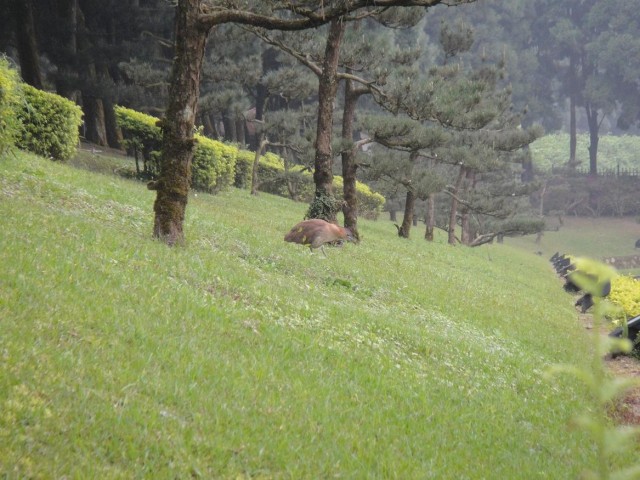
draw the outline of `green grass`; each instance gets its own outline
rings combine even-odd
[[[504,244],[471,249],[424,242],[418,232],[409,240],[398,239],[391,223],[361,221],[362,244],[327,250],[327,256],[282,241],[284,233],[301,218],[306,206],[264,194],[256,198],[241,190],[191,197],[186,218],[187,245],[173,249],[151,239],[153,193],[136,183],[19,154],[0,159],[0,476],[4,478],[453,478],[576,478],[583,469],[594,467],[594,448],[586,435],[568,426],[572,416],[591,407],[584,388],[571,378],[548,380],[542,374],[551,364],[585,365],[589,354],[589,338],[546,258]]]

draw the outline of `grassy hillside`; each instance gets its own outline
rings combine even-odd
[[[328,250],[327,256],[282,241],[283,234],[302,217],[305,206],[267,195],[253,198],[241,190],[191,197],[186,222],[187,246],[171,249],[151,239],[153,194],[139,184],[19,154],[0,159],[0,456],[0,476],[7,478],[328,478],[576,478],[584,468],[593,466],[593,446],[582,432],[567,427],[572,416],[590,407],[583,388],[570,378],[547,380],[542,372],[557,362],[581,365],[589,358],[588,335],[578,324],[571,300],[562,290],[546,259],[507,245],[473,249],[448,247],[444,241],[428,244],[420,238],[401,240],[389,222],[362,222],[363,244]]]

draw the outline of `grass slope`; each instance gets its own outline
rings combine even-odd
[[[575,478],[586,467],[593,467],[593,447],[583,433],[567,427],[571,417],[589,407],[583,389],[571,378],[546,380],[543,371],[553,363],[583,364],[588,356],[588,339],[546,259],[508,246],[452,249],[443,242],[427,244],[419,237],[404,242],[388,222],[362,222],[363,244],[328,250],[327,258],[281,240],[285,231],[302,217],[305,206],[267,195],[251,198],[246,191],[231,190],[216,196],[191,197],[186,222],[187,246],[171,249],[151,239],[153,194],[139,184],[18,154],[0,159],[0,476],[7,478],[330,478]]]

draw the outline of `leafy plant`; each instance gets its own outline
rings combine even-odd
[[[19,77],[15,69],[11,67],[10,63],[6,57],[0,57],[0,155],[6,152],[7,149],[13,146],[19,131],[20,125],[16,112],[19,107],[21,96]]]
[[[79,141],[79,128],[82,123],[82,111],[79,106],[67,99],[55,94],[36,89],[24,83],[22,87],[25,101],[22,108],[17,111],[18,116],[22,125],[16,144],[20,148],[56,160],[67,160],[75,154]]]
[[[640,314],[640,281],[632,276],[628,275],[620,275],[612,279],[611,284],[611,291],[608,297],[611,302],[621,307],[626,317],[633,317]]]

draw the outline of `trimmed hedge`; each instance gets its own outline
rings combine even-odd
[[[62,161],[67,160],[75,154],[79,143],[79,128],[82,123],[82,109],[72,101],[55,94],[39,90],[27,84],[23,84],[22,89],[25,101],[23,107],[17,110],[17,115],[22,125],[15,146],[42,156]]]
[[[250,189],[253,163],[256,154],[197,134],[192,167],[192,188],[213,193],[232,185],[238,188]],[[118,124],[122,130],[125,146],[130,154],[142,154],[145,164],[145,173],[155,177],[160,171],[155,161],[159,154],[162,136],[158,118],[116,105],[116,117]],[[260,158],[258,173],[261,191],[282,196],[289,197],[288,183],[292,185],[296,192],[297,199],[307,202],[313,200],[314,188],[312,174],[299,165],[285,172],[284,162],[277,154],[267,153]],[[385,200],[383,196],[370,190],[368,186],[359,182],[356,186],[360,213],[363,217],[374,219],[379,215]],[[334,182],[337,200],[342,200],[342,177],[334,176]]]
[[[0,57],[0,155],[4,153],[14,145],[20,129],[20,123],[16,114],[20,104],[21,97],[21,93],[19,76],[16,70],[12,68],[8,60],[4,57]]]
[[[159,174],[159,165],[158,160],[161,147],[162,137],[157,118],[122,106],[115,106],[116,121],[123,134],[123,144],[128,154],[135,157],[136,161],[136,172],[138,176],[144,176],[149,178],[153,178]],[[143,161],[143,168],[141,171],[138,161],[140,157]]]
[[[239,149],[208,138],[198,134],[195,135],[196,143],[192,165],[192,188],[204,191],[211,193],[215,193],[225,188],[233,185],[235,177],[235,168]]]

